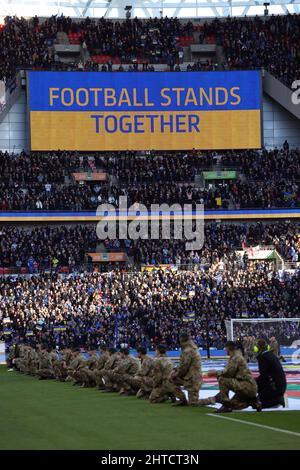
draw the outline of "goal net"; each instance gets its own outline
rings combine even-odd
[[[293,343],[300,342],[300,318],[268,318],[270,319],[262,318],[245,319],[241,318],[239,319],[233,319],[225,321],[227,336],[227,340],[237,341],[241,339],[245,336],[252,336],[256,339],[261,338],[268,340],[272,337],[275,337],[278,342],[281,346],[293,347]]]

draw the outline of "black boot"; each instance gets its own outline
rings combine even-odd
[[[222,405],[222,407],[216,410],[215,409],[215,413],[225,413],[232,412],[232,408],[228,407],[224,405]]]
[[[262,404],[259,398],[258,397],[254,399],[249,403],[249,407],[250,406],[258,412],[261,412],[262,410]]]
[[[284,409],[285,407],[285,401],[284,396],[282,396],[279,401],[279,404],[283,406]]]

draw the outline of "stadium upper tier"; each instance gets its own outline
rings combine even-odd
[[[143,70],[154,70],[149,64],[165,63],[172,70],[179,70],[184,57],[185,49],[192,44],[215,44],[222,47],[218,65],[212,60],[189,64],[188,70],[196,70],[220,68],[233,69],[265,68],[290,87],[292,82],[299,77],[300,66],[299,39],[300,15],[295,15],[247,18],[229,18],[222,20],[217,19],[195,25],[190,21],[184,23],[175,18],[150,19],[144,20],[137,19],[122,21],[113,21],[102,18],[97,20],[88,18],[80,20],[57,16],[42,20],[36,17],[28,21],[23,18],[7,17],[0,33],[0,79],[8,79],[14,76],[18,68],[58,69],[65,68],[65,64],[61,63],[55,51],[55,44],[79,44],[83,53],[81,59],[74,68],[89,70],[110,70],[113,64],[122,64],[131,63]]]
[[[23,153],[18,155],[5,153],[0,153],[0,171],[2,175],[0,185],[0,211],[72,211],[79,212],[97,209],[100,204],[108,203],[118,207],[119,196],[127,196],[128,206],[140,202],[148,207],[152,204],[204,204],[206,210],[234,209],[269,209],[282,208],[291,209],[300,207],[300,153],[299,149],[289,150],[287,141],[284,148],[267,151],[226,151],[219,158],[216,152],[189,152],[186,156],[183,152],[153,153],[151,157],[133,152],[115,153],[101,153],[83,156],[73,152]],[[217,173],[223,169],[224,173]]]
[[[299,223],[272,222],[274,223],[257,223],[233,224],[227,223],[220,225],[213,223],[205,223],[204,236],[204,245],[201,250],[185,251],[185,239],[179,240],[129,240],[105,240],[102,248],[106,253],[123,252],[127,254],[126,263],[111,263],[107,262],[102,265],[103,270],[131,269],[127,262],[134,263],[137,267],[141,265],[175,265],[180,269],[206,269],[215,263],[221,262],[231,257],[237,249],[243,247],[267,246],[275,248],[284,261],[297,263],[300,259]],[[87,224],[56,227],[46,227],[20,228],[15,225],[6,225],[0,228],[0,275],[5,274],[19,273],[24,274],[48,271],[69,273],[78,271],[93,270],[91,261],[86,254],[98,250],[101,242],[97,237],[95,224]]]

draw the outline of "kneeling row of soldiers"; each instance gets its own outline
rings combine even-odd
[[[257,391],[256,382],[253,378],[245,360],[237,349],[234,343],[228,342],[226,348],[229,355],[228,366],[221,372],[214,372],[218,379],[220,391],[218,395],[209,399],[199,400],[199,393],[202,381],[201,366],[201,358],[197,347],[187,334],[183,333],[180,337],[182,351],[178,367],[174,368],[173,363],[167,356],[165,346],[161,345],[157,346],[155,358],[149,356],[143,347],[138,348],[138,358],[132,357],[126,348],[118,352],[113,348],[101,347],[101,354],[99,358],[95,352],[91,352],[89,360],[84,360],[80,351],[63,350],[60,359],[55,352],[40,346],[34,348],[22,344],[16,357],[11,359],[15,368],[21,372],[33,375],[43,379],[54,379],[68,382],[85,387],[96,387],[100,390],[108,392],[118,392],[124,395],[134,395],[138,398],[148,399],[152,403],[161,403],[169,399],[175,404],[181,406],[191,405],[198,406],[219,402],[223,405],[219,412],[241,409],[251,405],[258,410],[256,395]],[[234,397],[229,399],[229,390],[235,391]],[[187,398],[182,389],[187,391]]]

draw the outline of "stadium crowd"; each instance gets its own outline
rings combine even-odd
[[[108,60],[117,58],[119,62],[127,63],[139,59],[149,62],[175,64],[179,59],[179,53],[182,49],[178,42],[178,37],[190,36],[193,32],[193,24],[189,22],[183,25],[177,18],[150,19],[146,21],[135,19],[122,22],[115,22],[102,18],[98,20],[85,19],[79,22],[73,21],[70,17],[58,16],[53,16],[41,22],[37,16],[28,21],[24,18],[6,17],[5,22],[5,27],[0,34],[0,60],[1,68],[0,79],[8,79],[13,78],[18,68],[40,68],[49,69],[58,59],[55,54],[54,46],[58,42],[58,33],[64,33],[67,38],[70,33],[76,33],[79,40],[84,49],[88,50],[91,56],[96,53],[108,56]]]
[[[172,203],[186,204],[193,203],[204,204],[207,209],[242,208],[289,208],[300,207],[300,153],[299,149],[289,150],[287,141],[282,149],[255,151],[228,151],[221,155],[211,152],[198,153],[192,150],[191,155],[182,153],[154,153],[150,156],[143,156],[133,152],[97,154],[83,157],[73,152],[37,153],[27,154],[23,152],[19,155],[4,153],[0,154],[0,170],[3,176],[0,186],[0,211],[45,210],[70,210],[75,211],[96,210],[100,203],[109,203],[118,206],[119,196],[127,196],[129,205],[140,203],[150,206],[151,204]],[[195,187],[195,175],[201,176],[203,169],[234,169],[237,173],[237,179],[216,181],[209,185],[202,183]],[[107,183],[97,183],[91,180],[81,183],[75,182],[71,173],[77,170],[86,171],[92,175],[93,171],[107,172],[109,179]]]
[[[85,210],[96,210],[101,202],[108,202],[110,198],[106,188],[102,188],[98,185],[81,185],[77,183],[65,184],[38,183],[30,185],[11,182],[10,186],[0,182],[0,211],[29,211],[56,211],[67,210],[79,212]]]
[[[61,267],[67,266],[71,271],[76,267],[77,269],[86,262],[86,253],[89,251],[95,251],[98,240],[97,237],[95,227],[90,225],[80,226],[82,225],[51,227],[48,226],[44,227],[20,228],[14,225],[5,225],[0,228],[0,266],[3,267],[27,268],[28,272],[31,274],[51,269],[55,271]]]
[[[8,186],[12,184],[36,184],[41,183],[48,184],[63,184],[65,180],[65,175],[84,164],[76,153],[63,152],[49,153],[27,153],[24,151],[19,154],[4,152],[0,152],[0,164],[1,180],[4,186]]]
[[[120,59],[124,64],[141,58],[152,63],[167,63],[172,64],[176,63],[179,57],[178,53],[181,49],[178,43],[178,37],[193,36],[193,23],[190,21],[185,24],[181,23],[177,18],[166,18],[154,18],[144,21],[137,18],[121,22],[114,22],[102,18],[95,22],[88,18],[79,28],[79,32],[86,43],[87,47],[91,54],[96,53]],[[66,32],[70,31],[70,26],[66,25]],[[78,28],[76,24],[74,28]]]
[[[219,68],[234,69],[251,69],[264,67],[288,86],[299,76],[300,68],[299,39],[300,16],[288,14],[263,18],[229,18],[222,20],[217,19],[194,27],[193,22],[182,23],[178,19],[168,18],[140,20],[136,18],[120,22],[102,18],[97,20],[87,18],[77,22],[68,17],[54,16],[43,21],[36,17],[28,21],[23,18],[9,17],[5,18],[5,27],[0,34],[0,80],[14,78],[17,68],[41,68],[50,69],[54,66],[64,69],[70,66],[59,62],[53,46],[58,42],[58,33],[64,34],[68,42],[68,36],[75,34],[84,51],[89,51],[89,56],[74,67],[78,70],[99,70],[97,63],[93,62],[93,57],[101,56],[107,59],[99,69],[103,71],[112,70],[112,62],[121,64],[119,70],[124,70],[122,63],[134,63],[128,70],[138,70],[139,62],[143,64],[141,70],[155,70],[149,63],[167,63],[171,70],[181,71],[180,62],[183,56],[183,51],[179,38],[189,37],[193,43],[193,34],[199,29],[199,43],[206,43],[212,39],[223,48],[225,58],[224,63],[216,65],[214,60],[203,65],[199,62],[188,64],[187,71],[193,71]]]
[[[185,246],[186,240],[165,240],[161,239],[157,240],[103,240],[107,251],[126,251],[136,266],[145,265],[173,264],[177,266],[205,267],[221,261],[224,256],[229,256],[231,252],[242,247],[273,246],[285,260],[295,262],[300,261],[299,223],[276,222],[272,223],[217,224],[213,222],[205,224],[204,231],[204,247],[198,251],[186,251]],[[11,267],[20,269],[26,267],[29,273],[36,273],[51,269],[55,271],[62,267],[68,267],[70,271],[79,270],[87,265],[86,253],[96,251],[97,246],[102,241],[97,238],[96,226],[92,224],[51,227],[45,227],[19,228],[14,225],[5,224],[0,229],[0,268]]]
[[[153,265],[164,264],[174,264],[178,266],[188,266],[192,268],[196,265],[209,266],[216,262],[220,262],[224,256],[228,256],[236,249],[248,248],[258,246],[273,246],[285,260],[295,262],[300,261],[300,250],[299,227],[299,223],[291,223],[277,222],[265,224],[261,223],[225,224],[218,224],[213,222],[204,226],[204,247],[199,251],[186,251],[185,246],[186,240],[172,240],[139,240],[136,242],[126,243],[124,246],[130,256],[133,256],[136,263]],[[111,245],[115,245],[112,240]]]
[[[222,347],[226,336],[224,320],[232,318],[259,317],[265,318],[282,317],[297,317],[300,313],[300,276],[298,271],[294,275],[285,273],[280,277],[274,270],[273,263],[261,261],[253,262],[243,260],[231,254],[207,268],[197,272],[189,271],[159,271],[132,273],[111,272],[106,274],[94,273],[87,273],[64,276],[46,274],[23,278],[8,277],[2,280],[0,297],[1,319],[1,337],[12,334],[29,343],[45,342],[52,348],[78,347],[83,346],[89,349],[96,349],[102,341],[108,344],[126,344],[133,348],[140,344],[152,349],[156,344],[163,343],[170,349],[178,348],[178,331],[184,327],[189,330],[191,335],[198,346],[205,346],[207,341],[206,331],[208,330],[210,346]]]
[[[299,38],[300,26],[300,16],[296,14],[292,15],[288,15],[270,16],[266,18],[261,18],[257,16],[254,18],[228,18],[224,21],[217,19],[205,24],[202,34],[204,37],[209,34],[215,34],[218,45],[222,45],[226,58],[227,65],[229,69],[239,69],[264,68],[268,70],[281,81],[290,87],[295,79],[299,76],[300,68]]]
[[[0,184],[0,211],[59,211],[66,210],[79,212],[86,210],[95,211],[100,204],[112,204],[117,208],[119,204],[119,199],[122,195],[127,197],[128,207],[134,204],[143,204],[150,208],[151,204],[204,204],[206,209],[223,209],[258,208],[262,209],[287,208],[300,208],[300,187],[298,183],[290,183],[283,181],[279,183],[247,182],[237,181],[230,183],[222,183],[210,188],[196,188],[192,185],[175,185],[171,183],[144,184],[138,185],[129,189],[113,185],[108,189],[106,185],[92,185],[88,183],[82,184],[75,183],[63,184],[40,183],[29,185],[13,182],[7,186],[4,182]]]

